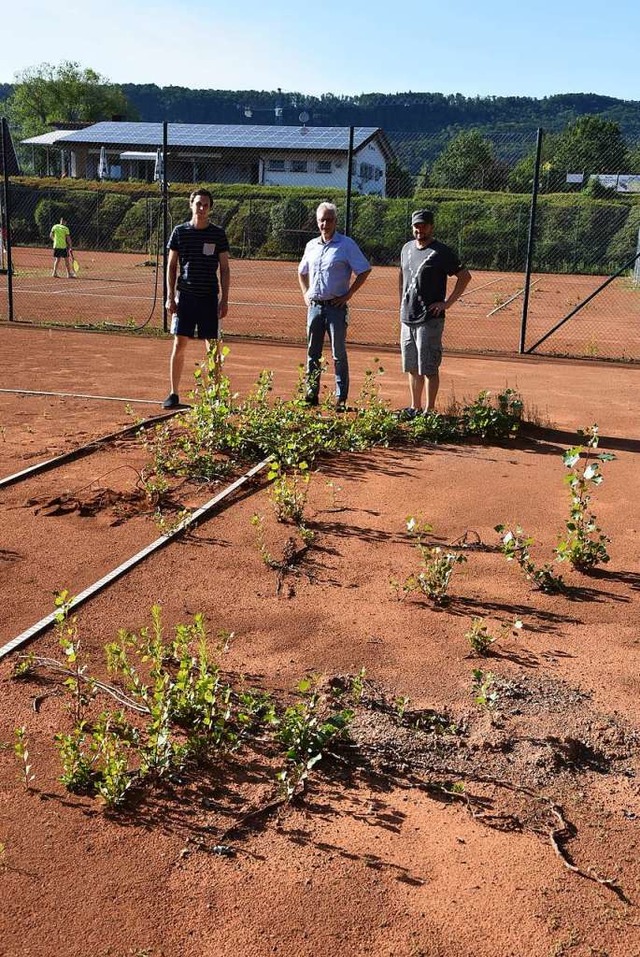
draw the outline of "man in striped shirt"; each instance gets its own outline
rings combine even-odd
[[[170,409],[179,406],[179,385],[184,365],[187,342],[196,336],[204,341],[208,355],[213,342],[218,349],[221,329],[218,323],[227,315],[230,278],[229,245],[225,231],[208,221],[213,197],[206,188],[192,191],[190,198],[191,220],[175,227],[168,242],[167,291],[166,309],[171,316],[171,330],[174,340],[170,363],[170,393],[163,403],[164,408]]]

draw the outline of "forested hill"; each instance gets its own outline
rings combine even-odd
[[[301,111],[307,111],[311,126],[379,126],[390,132],[401,131],[437,134],[448,128],[452,131],[473,127],[490,131],[530,131],[540,126],[549,132],[562,130],[567,124],[584,115],[596,115],[617,123],[628,142],[640,142],[640,102],[623,100],[595,94],[560,94],[540,99],[529,97],[465,97],[460,94],[418,93],[379,94],[373,93],[350,97],[326,94],[319,98],[296,93],[249,91],[193,90],[180,87],[159,87],[155,85],[124,84],[122,90],[142,121],[160,121],[202,123],[242,123],[271,124],[275,122],[275,107],[282,106],[282,122],[287,125],[297,125]],[[247,109],[252,111],[251,117],[244,116]]]

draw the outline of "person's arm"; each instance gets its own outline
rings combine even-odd
[[[308,297],[309,291],[309,276],[308,272],[302,273],[298,271],[298,280],[302,293],[304,301],[307,306],[309,305],[309,301]]]
[[[68,250],[71,254],[73,253],[72,242],[70,232],[67,232],[65,239],[66,239],[66,245]]]
[[[399,299],[401,303],[402,301],[404,290],[404,286],[403,271],[401,266],[398,272],[398,283]]]
[[[218,316],[220,320],[228,314],[228,301],[230,285],[230,275],[229,252],[220,252],[219,257],[220,287],[220,296],[218,308]]]
[[[172,315],[177,311],[176,298],[176,286],[178,271],[178,265],[179,259],[177,250],[170,249],[168,257],[166,283],[167,281],[167,289],[166,310]]]
[[[464,268],[457,274],[455,286],[451,292],[447,297],[445,304],[445,309],[450,308],[461,296],[471,280],[471,274],[468,269]]]
[[[461,296],[471,280],[471,274],[468,269],[464,268],[456,274],[456,283],[451,293],[447,296],[446,301],[436,302],[429,305],[428,310],[432,315],[437,316],[442,314],[456,302]]]

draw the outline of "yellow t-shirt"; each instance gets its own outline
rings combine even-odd
[[[52,227],[51,234],[53,241],[53,245],[54,249],[63,249],[67,247],[67,237],[69,236],[70,232],[69,228],[65,225],[61,224],[57,224]]]

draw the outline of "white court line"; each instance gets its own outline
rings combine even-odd
[[[127,572],[131,568],[138,564],[146,557],[162,547],[208,514],[217,504],[263,469],[271,462],[273,456],[269,457],[251,468],[248,472],[178,524],[175,529],[160,537],[73,598],[67,606],[68,611],[74,609]],[[0,659],[44,631],[57,621],[60,613],[59,609],[43,618],[0,648]]]
[[[69,397],[73,398],[115,401],[130,403],[152,404],[156,405],[160,404],[158,399],[154,400],[100,395],[71,393],[65,392],[43,391],[28,389],[19,389],[0,388],[0,393],[5,393],[25,395],[32,395],[62,397]]]

